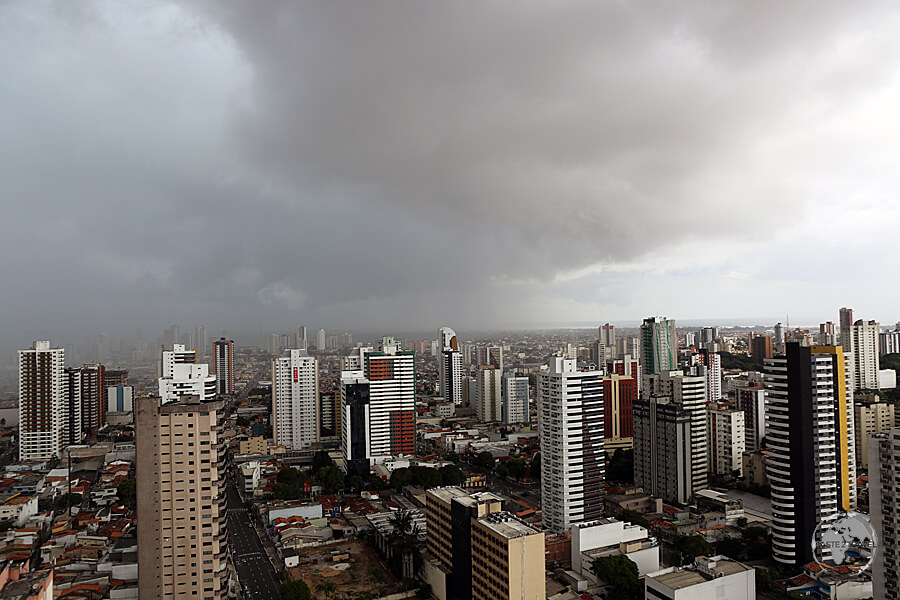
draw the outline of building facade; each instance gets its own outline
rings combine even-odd
[[[184,397],[199,397],[203,400],[209,401],[215,399],[216,389],[216,377],[209,374],[209,366],[205,364],[197,364],[197,354],[195,350],[188,350],[183,344],[174,344],[172,350],[165,350],[161,351],[160,370],[160,377],[158,381],[159,395],[164,403],[177,401]]]
[[[505,373],[502,378],[502,421],[507,424],[529,423],[530,419],[529,400],[529,381],[527,376],[518,376],[512,373]]]
[[[773,556],[777,561],[788,564],[804,564],[812,560],[812,543],[814,530],[819,523],[835,515],[839,509],[849,510],[855,507],[855,446],[852,403],[852,381],[846,369],[844,352],[840,346],[803,346],[798,343],[787,343],[785,354],[766,361],[764,376],[767,399],[767,473],[772,489],[773,529]]]
[[[501,370],[494,367],[483,366],[475,373],[477,394],[476,407],[476,417],[482,422],[496,422],[502,420],[503,412],[501,377]]]
[[[273,403],[272,412],[274,441],[276,445],[282,445],[291,450],[300,450],[307,449],[320,440],[319,427],[320,422],[319,407],[319,384],[318,361],[304,350],[289,349],[284,356],[272,359],[272,395]]]
[[[19,460],[39,460],[62,456],[65,425],[68,415],[63,415],[65,386],[64,381],[64,348],[50,348],[50,341],[35,341],[30,349],[18,350],[19,437]]]
[[[669,371],[677,368],[677,359],[678,341],[676,330],[675,321],[661,316],[645,318],[640,328],[641,338],[641,365],[645,374],[655,374]]]
[[[869,439],[873,434],[893,428],[895,424],[895,407],[892,403],[884,402],[854,401],[854,420],[857,463],[865,467],[869,462],[868,449]]]
[[[744,413],[745,451],[754,451],[762,448],[763,439],[766,435],[765,414],[765,391],[762,382],[755,382],[734,389],[735,405]]]
[[[600,371],[578,371],[575,358],[552,357],[549,370],[541,374],[539,380],[539,412],[541,437],[542,475],[541,482],[543,521],[548,529],[558,532],[568,530],[572,524],[601,517],[603,512],[602,487],[605,476],[606,455],[604,445],[605,424],[602,375]]]
[[[157,398],[137,398],[136,416],[138,527],[139,599],[144,600],[191,598],[218,600],[227,597],[228,578],[225,509],[225,473],[223,440],[220,436],[224,404],[220,401],[209,402],[186,400],[164,404]]]
[[[234,347],[233,340],[227,340],[224,337],[213,343],[213,355],[212,372],[215,376],[216,380],[216,394],[234,394]]]
[[[725,403],[709,403],[707,407],[707,432],[708,466],[709,474],[727,477],[731,476],[736,472],[739,478],[742,474],[742,456],[745,451],[746,436],[745,431],[744,412]]]
[[[455,405],[461,405],[463,400],[462,373],[462,354],[459,349],[458,339],[454,331],[448,327],[442,327],[439,331],[439,340],[440,350],[438,358],[440,392],[445,402],[449,402]]]
[[[900,496],[897,492],[898,488],[897,477],[900,472],[900,428],[894,428],[873,435],[870,439],[870,448],[868,465],[870,522],[878,537],[878,546],[872,571],[874,598],[881,600],[900,600],[900,541],[898,529],[900,522]]]
[[[633,447],[634,429],[634,404],[638,399],[638,389],[637,380],[631,376],[616,374],[611,374],[603,377],[604,425],[604,447],[609,454],[618,449],[629,449]]]

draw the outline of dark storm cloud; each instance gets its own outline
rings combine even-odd
[[[800,184],[818,158],[791,141],[855,105],[894,76],[897,53],[887,3],[793,2],[789,3],[453,2],[432,3],[244,2],[221,3],[13,2],[0,7],[0,98],[0,176],[5,208],[0,234],[8,318],[2,326],[16,348],[37,328],[76,324],[88,331],[202,322],[213,328],[286,329],[300,321],[328,327],[427,327],[462,321],[471,326],[553,319],[556,311],[578,308],[544,296],[565,290],[574,304],[594,301],[584,285],[552,286],[559,275],[600,264],[614,269],[704,241],[726,255],[730,243],[769,239],[790,223],[802,221],[817,199]],[[617,289],[628,289],[628,268],[615,277]],[[842,147],[837,134],[828,147]],[[804,171],[791,172],[796,158]]]

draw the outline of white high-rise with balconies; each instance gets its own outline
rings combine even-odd
[[[898,483],[896,479],[900,473],[900,428],[894,428],[875,434],[869,440],[868,482],[869,496],[870,522],[878,537],[878,544],[872,569],[874,598],[881,600],[900,600],[900,529],[900,494],[897,493]]]
[[[462,402],[462,356],[459,348],[458,339],[454,331],[448,327],[442,327],[439,331],[438,341],[440,348],[438,356],[439,378],[440,393],[445,401],[459,406]]]
[[[273,405],[272,410],[274,439],[276,445],[283,445],[290,450],[301,450],[309,448],[320,440],[319,431],[319,380],[317,359],[307,354],[306,350],[298,349],[289,349],[284,356],[272,360],[272,391]]]
[[[501,381],[501,370],[495,367],[482,367],[476,373],[476,387],[477,391],[476,410],[476,415],[480,422],[494,422],[502,420],[503,408]]]
[[[50,341],[34,341],[32,348],[18,351],[19,435],[19,460],[38,460],[62,457],[64,428],[63,417],[63,409],[65,389],[64,382],[64,348],[50,348]]]
[[[179,400],[186,396],[195,396],[202,401],[210,401],[214,399],[216,394],[216,376],[209,374],[209,365],[196,363],[197,354],[195,350],[187,350],[183,344],[174,344],[172,350],[163,350],[161,356],[161,373],[158,382],[159,395],[163,403],[174,402]]]
[[[542,467],[541,489],[542,495],[543,523],[548,529],[558,532],[567,531],[573,524],[600,518],[603,512],[603,484],[605,476],[604,411],[602,373],[598,371],[577,371],[576,359],[557,356],[551,359],[549,370],[539,375],[539,408]]]
[[[857,320],[845,333],[842,329],[841,336],[844,351],[852,354],[851,362],[854,390],[879,390],[879,385],[878,377],[880,366],[879,341],[880,325],[874,321]]]

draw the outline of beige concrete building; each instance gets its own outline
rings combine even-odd
[[[499,496],[486,492],[469,493],[458,487],[441,487],[428,490],[426,494],[426,514],[427,548],[432,559],[437,562],[443,575],[432,580],[433,592],[438,599],[466,599],[535,598],[543,600],[545,596],[545,553],[544,534],[514,516],[502,511],[502,501]]]
[[[756,451],[744,452],[742,456],[742,473],[747,484],[753,484],[761,486],[769,485],[769,481],[766,472],[766,462],[768,454],[765,450],[754,450]]]
[[[877,402],[855,401],[854,405],[855,417],[855,431],[857,454],[857,462],[862,465],[868,465],[868,449],[869,439],[872,434],[893,428],[895,420],[895,410],[894,405],[886,402]]]
[[[239,442],[239,454],[254,454],[265,455],[268,451],[268,447],[266,439],[262,436],[253,436]]]
[[[542,600],[546,597],[544,533],[535,529],[510,513],[504,511],[492,513],[472,522],[472,600],[492,600],[524,598]]]
[[[137,398],[135,411],[137,464],[139,595],[140,600],[190,598],[201,600],[218,600],[227,596],[228,574],[226,552],[225,487],[224,450],[220,438],[223,401],[200,402],[193,397],[162,405],[159,398]]]

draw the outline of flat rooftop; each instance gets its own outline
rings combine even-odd
[[[445,502],[450,503],[455,498],[470,495],[460,487],[452,486],[432,488],[426,491]]]
[[[744,572],[752,569],[738,562],[722,556],[715,557],[697,557],[694,565],[678,568],[670,572],[653,577],[652,579],[674,590],[696,585],[719,577],[732,575]]]
[[[493,513],[479,519],[478,521],[504,537],[510,539],[536,534],[540,532],[510,513],[502,510],[501,512]]]

